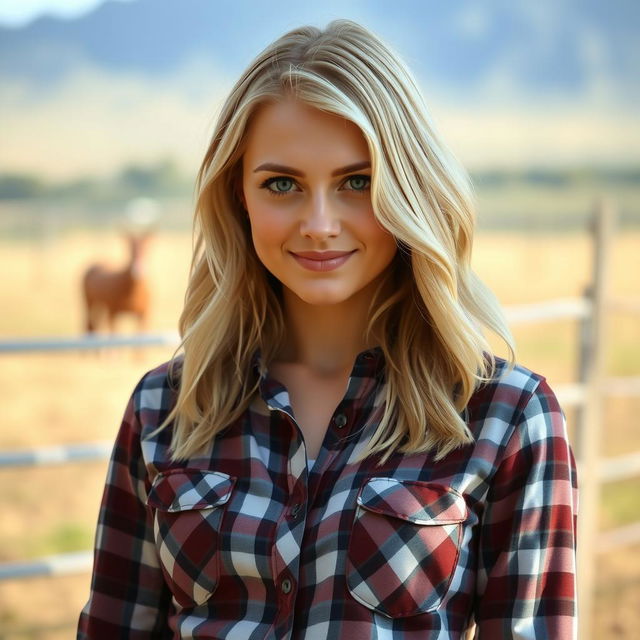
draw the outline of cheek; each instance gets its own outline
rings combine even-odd
[[[253,242],[255,248],[259,256],[279,249],[286,239],[289,232],[289,225],[286,217],[269,207],[254,207],[249,209],[249,217]]]
[[[386,269],[392,262],[398,250],[397,244],[395,238],[387,233],[380,242],[378,252],[379,250],[379,259],[381,269]]]
[[[395,254],[397,250],[397,244],[394,236],[382,228],[372,215],[367,221],[366,228],[363,228],[363,232],[366,236],[367,245],[378,255],[381,261],[390,260]]]

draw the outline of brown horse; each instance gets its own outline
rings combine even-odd
[[[149,289],[145,265],[145,251],[151,234],[147,232],[141,235],[127,234],[130,251],[130,260],[123,270],[115,270],[101,264],[95,264],[89,267],[84,274],[82,284],[86,316],[86,332],[95,332],[101,316],[106,315],[110,332],[114,333],[116,317],[123,313],[132,313],[137,317],[139,330],[146,331],[149,306]]]

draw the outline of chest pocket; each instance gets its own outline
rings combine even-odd
[[[390,618],[405,617],[436,610],[448,590],[458,559],[462,534],[462,524],[467,518],[467,508],[463,497],[453,489],[438,484],[416,481],[401,481],[390,478],[371,478],[362,488],[357,499],[357,507],[349,543],[347,567],[347,585],[352,596],[363,605]]]
[[[160,473],[155,479],[146,503],[155,510],[154,525],[154,534],[165,579],[177,602],[184,607],[203,604],[214,593],[219,577],[219,567],[218,538],[225,505],[230,498],[235,479],[223,473],[184,468]]]

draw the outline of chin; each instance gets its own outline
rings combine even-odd
[[[291,290],[295,297],[299,298],[303,302],[309,305],[316,306],[329,306],[339,304],[348,300],[351,296],[351,294],[343,291],[333,291],[329,290],[319,291],[315,291]]]
[[[347,297],[337,296],[306,296],[304,297],[298,296],[301,300],[309,305],[321,307],[322,306],[331,306],[339,304],[347,300]]]

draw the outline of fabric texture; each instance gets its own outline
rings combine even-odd
[[[520,366],[510,369],[498,359],[495,379],[476,390],[464,414],[475,440],[435,463],[432,454],[393,455],[381,466],[377,457],[357,460],[380,419],[384,392],[384,358],[378,348],[358,355],[343,399],[335,411],[314,466],[308,469],[303,438],[296,424],[285,387],[267,375],[261,380],[260,393],[246,413],[217,436],[206,452],[177,464],[169,458],[170,428],[153,434],[174,403],[176,380],[170,380],[167,363],[145,375],[134,390],[114,446],[98,522],[90,599],[80,615],[78,639],[165,638],[336,640],[447,640],[472,635],[480,640],[576,638],[575,543],[576,511],[576,472],[561,410],[545,379]]]

